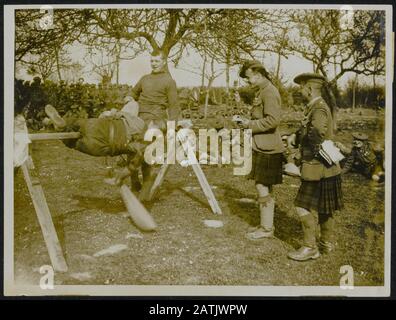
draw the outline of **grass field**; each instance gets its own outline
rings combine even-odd
[[[351,265],[355,272],[355,285],[360,286],[382,285],[384,280],[384,187],[376,185],[357,174],[349,174],[343,177],[345,209],[336,215],[337,233],[336,251],[317,260],[303,263],[292,261],[287,258],[288,251],[301,245],[302,237],[301,227],[292,205],[300,183],[299,179],[285,176],[283,185],[275,186],[276,209],[275,218],[276,238],[256,241],[248,241],[244,235],[250,227],[260,223],[253,182],[243,177],[232,175],[232,167],[202,166],[223,211],[223,215],[216,216],[211,212],[192,169],[172,166],[156,200],[148,207],[159,227],[157,232],[143,233],[136,228],[128,216],[117,187],[102,183],[107,173],[104,159],[92,157],[67,148],[59,141],[35,143],[32,147],[33,160],[40,173],[40,177],[69,268],[68,273],[56,274],[55,284],[94,284],[165,285],[169,284],[190,285],[339,285],[341,265]],[[15,175],[14,229],[15,281],[20,284],[39,284],[39,267],[50,262],[43,238],[21,171]],[[111,255],[94,257],[95,253],[116,244],[125,244],[127,249]],[[223,228],[209,228],[202,221],[206,219],[221,220],[224,224]],[[350,141],[350,133],[346,127],[337,138],[342,141]],[[243,197],[253,201],[239,201]]]

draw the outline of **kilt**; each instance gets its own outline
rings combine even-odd
[[[300,207],[311,211],[312,210],[317,211],[319,214],[330,215],[335,211],[343,209],[342,189],[341,184],[341,175],[336,176],[322,179],[318,181],[308,181],[302,180],[301,185],[299,189],[294,203],[296,207]]]
[[[250,173],[249,178],[255,180],[256,184],[261,184],[267,186],[271,186],[277,184],[281,184],[283,180],[282,179],[282,167],[284,159],[283,153],[269,154],[264,153],[253,150],[252,159],[252,169]]]

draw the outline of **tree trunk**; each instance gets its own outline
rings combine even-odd
[[[225,73],[226,71],[226,90],[228,96],[230,89],[230,53],[228,49],[226,57],[226,68]]]
[[[204,57],[201,76],[201,88],[204,88],[205,84],[205,77],[206,69],[207,57],[205,53],[204,56]]]
[[[373,74],[373,91],[375,91],[376,87],[376,76],[377,75]]]
[[[205,120],[207,117],[208,106],[210,91],[212,84],[212,83],[214,79],[212,78],[213,77],[209,78],[207,87],[206,92],[205,100],[204,115]]]
[[[334,55],[333,59],[334,73],[334,78],[335,78],[337,74],[337,70],[336,59]]]
[[[279,84],[279,82],[280,67],[281,65],[281,54],[280,50],[277,52],[278,56],[277,62],[276,73],[276,79]]]
[[[352,105],[352,112],[356,111],[355,110],[356,104],[356,92],[357,86],[358,74],[356,73],[354,82],[353,83],[353,88]]]
[[[121,45],[119,40],[117,40],[116,49],[116,84],[119,85],[119,79],[120,61],[121,49]]]
[[[59,83],[61,81],[62,81],[61,73],[60,69],[59,56],[59,52],[57,48],[55,48],[56,65],[57,72],[58,78]]]
[[[119,61],[120,63],[119,58],[119,56],[117,56],[116,65],[116,83],[118,86],[119,82]]]
[[[226,75],[226,90],[227,94],[229,94],[230,88],[230,66],[228,62],[226,65],[226,71],[225,69]]]

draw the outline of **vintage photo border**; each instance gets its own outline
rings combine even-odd
[[[38,286],[22,286],[14,284],[14,193],[13,160],[14,78],[14,51],[15,23],[14,10],[19,9],[39,9],[41,5],[4,5],[4,12],[4,240],[4,295],[9,296],[21,295],[34,296],[74,295],[83,296],[337,296],[360,297],[385,297],[390,295],[391,271],[391,198],[392,186],[391,182],[392,150],[392,94],[394,47],[394,35],[392,31],[392,5],[351,5],[355,10],[384,10],[386,14],[386,65],[385,86],[386,90],[385,125],[385,155],[386,168],[385,191],[385,217],[384,286],[356,287],[352,289],[345,289],[335,286],[207,286],[161,285],[55,285],[53,290],[44,290]],[[261,9],[282,8],[286,5],[271,5],[267,4],[257,5],[236,5],[178,4],[166,5],[162,4],[116,5],[87,5],[52,5],[54,9],[65,8],[152,8],[178,8],[193,7],[197,8],[216,7]],[[295,5],[287,4],[287,9],[340,9],[341,5]]]

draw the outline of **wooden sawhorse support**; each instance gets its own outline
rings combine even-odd
[[[222,214],[222,211],[208,182],[195,156],[191,151],[191,149],[188,149],[189,158],[195,160],[195,163],[191,164],[194,172],[207,199],[211,208],[213,213],[218,214]],[[164,180],[169,168],[169,164],[164,163],[161,167],[152,185],[148,194],[147,200],[151,201],[158,189],[162,184]],[[171,150],[169,150],[169,153],[174,152]]]
[[[21,166],[23,173],[24,179],[27,185],[38,219],[49,255],[54,270],[60,272],[66,272],[68,269],[59,241],[52,219],[51,215],[45,196],[43,189],[40,183],[38,173],[33,163],[31,156],[29,156],[27,160]],[[79,138],[79,133],[72,132],[74,133],[49,133],[29,134],[28,137],[32,142],[37,141]]]
[[[201,187],[208,201],[213,213],[218,214],[222,214],[222,211],[207,180],[199,164],[191,164],[194,172],[197,177]],[[162,184],[164,180],[169,168],[169,164],[163,164],[160,169],[149,192],[148,201],[152,200],[158,189]]]
[[[23,173],[38,219],[48,251],[52,265],[55,271],[62,272],[66,272],[68,269],[59,241],[42,187],[39,180],[39,176],[35,168],[31,156],[22,165]],[[216,214],[221,214],[222,212],[210,186],[199,164],[191,165],[212,210]],[[65,132],[63,133],[47,133],[29,134],[28,137],[32,142],[37,141],[53,140],[74,139],[79,137],[81,133],[75,132]],[[161,168],[149,192],[150,200],[162,183],[170,165],[164,164]]]

